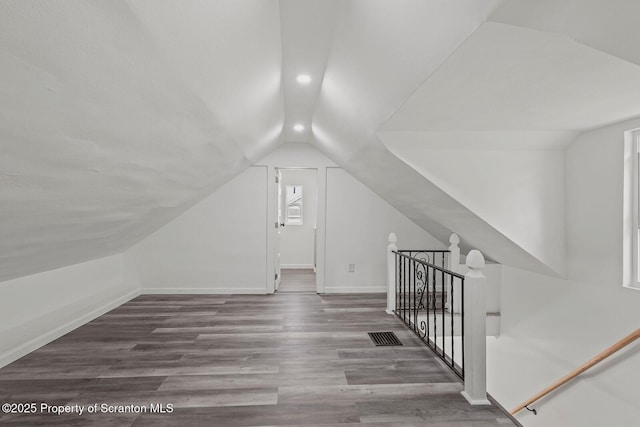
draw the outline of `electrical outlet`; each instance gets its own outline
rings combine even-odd
[[[348,267],[348,271],[351,272],[355,272],[355,264],[349,264]]]

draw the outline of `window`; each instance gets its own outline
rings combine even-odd
[[[286,203],[285,216],[287,225],[303,225],[303,189],[302,185],[286,185]]]
[[[623,211],[624,215],[623,220],[623,285],[626,287],[640,289],[640,175],[639,170],[640,166],[640,129],[625,132],[624,140],[624,184]]]

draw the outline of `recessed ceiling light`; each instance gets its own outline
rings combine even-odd
[[[300,124],[295,124],[293,127],[293,128],[296,132],[300,132],[304,131],[305,128],[304,125]]]
[[[299,74],[296,79],[298,83],[303,84],[307,84],[311,82],[311,76],[310,76],[306,74]]]

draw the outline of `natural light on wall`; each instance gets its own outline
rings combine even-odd
[[[638,170],[640,163],[640,129],[636,129],[625,132],[624,139],[624,171],[623,224],[623,286],[640,290],[640,205],[640,175]]]
[[[286,185],[286,225],[303,225],[303,185]]]

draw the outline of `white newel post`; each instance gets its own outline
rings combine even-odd
[[[485,266],[485,259],[479,250],[471,250],[467,256],[466,264],[470,271],[465,275],[464,288],[464,364],[465,375],[463,396],[473,405],[489,405],[486,392],[486,312],[484,299],[486,279],[482,271]]]
[[[389,314],[394,314],[395,308],[395,288],[396,274],[395,267],[396,267],[394,251],[397,251],[397,238],[395,233],[390,233],[388,237],[387,258],[387,307],[386,312]]]
[[[461,295],[461,283],[459,279],[451,278],[450,288],[447,294],[447,306],[450,313],[460,313],[462,300]],[[448,270],[457,273],[461,273],[460,264],[460,249],[458,245],[460,241],[459,237],[456,233],[452,233],[449,240],[450,243],[449,250]],[[451,295],[453,295],[453,299],[452,301]]]

